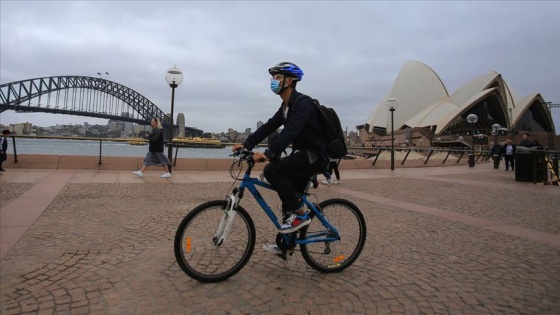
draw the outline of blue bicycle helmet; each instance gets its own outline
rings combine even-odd
[[[296,65],[292,63],[288,62],[282,62],[273,67],[268,70],[271,76],[272,75],[279,74],[296,79],[296,81],[301,81],[302,78],[304,74],[302,70]]]

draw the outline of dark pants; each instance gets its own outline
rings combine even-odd
[[[507,171],[509,167],[510,165],[511,167],[511,169],[514,170],[514,155],[504,155],[505,163],[505,167]]]
[[[311,176],[322,172],[327,166],[328,160],[319,160],[312,164],[309,163],[308,153],[300,151],[283,158],[275,163],[270,163],[266,165],[263,171],[264,176],[276,191],[282,202],[282,211],[284,215],[295,211],[299,209],[301,205],[301,194],[305,189],[308,182]]]
[[[334,173],[336,177],[337,180],[340,180],[340,176],[338,168],[338,163],[339,165],[340,160],[336,160],[338,161],[333,161],[329,162],[329,172],[332,176],[334,170]]]
[[[2,165],[5,160],[7,160],[7,155],[4,151],[4,153],[1,153],[0,156],[0,169],[2,169]]]

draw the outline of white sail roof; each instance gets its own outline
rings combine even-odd
[[[417,61],[408,61],[400,71],[390,92],[384,96],[372,111],[366,121],[371,133],[375,127],[390,129],[390,113],[385,104],[389,98],[396,98],[398,102],[398,107],[394,114],[395,129],[399,129],[404,126],[411,127],[426,127],[437,126],[435,133],[438,134],[444,131],[453,120],[491,95],[495,95],[500,99],[498,103],[508,122],[509,126],[514,126],[532,103],[536,100],[540,100],[546,108],[544,101],[538,94],[531,94],[521,99],[497,71],[492,71],[472,79],[456,90],[453,94],[449,95],[443,83],[435,72],[425,64]]]

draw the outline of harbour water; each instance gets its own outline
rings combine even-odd
[[[148,145],[132,145],[125,142],[121,142],[90,140],[72,140],[50,139],[16,138],[16,149],[18,154],[61,155],[99,156],[101,150],[101,156],[122,157],[144,157],[148,151]],[[177,155],[178,158],[192,158],[223,159],[228,158],[231,153],[231,145],[224,148],[192,148],[188,147],[178,148]],[[14,149],[12,139],[8,138],[9,142],[8,154],[14,154]],[[173,159],[175,156],[177,148],[173,148]],[[167,155],[167,146],[164,151]]]

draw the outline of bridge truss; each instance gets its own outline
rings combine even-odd
[[[20,112],[40,112],[94,117],[133,122],[146,125],[153,117],[159,117],[165,125],[169,125],[168,116],[148,99],[137,92],[118,83],[100,78],[81,76],[53,76],[13,82],[0,85],[0,113],[6,110],[14,110]]]

